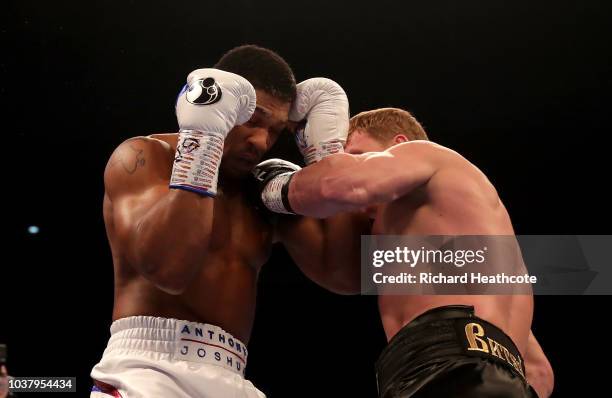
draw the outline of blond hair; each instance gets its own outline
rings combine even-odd
[[[406,136],[409,141],[418,140],[428,140],[427,135],[420,123],[407,111],[396,108],[380,108],[378,109],[362,112],[352,117],[349,124],[349,135],[356,130],[362,130],[366,132],[373,138],[382,143],[387,142],[397,135],[402,134]]]

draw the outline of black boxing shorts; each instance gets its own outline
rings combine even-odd
[[[474,398],[537,397],[536,391],[526,382],[523,358],[511,339],[497,327],[475,316],[473,306],[452,305],[433,309],[419,316],[400,330],[391,340],[380,356],[376,364],[379,398],[413,398],[467,397]]]

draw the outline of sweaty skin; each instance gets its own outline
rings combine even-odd
[[[328,207],[318,207],[313,215],[328,216],[324,212],[353,210],[380,203],[377,207],[369,209],[374,219],[372,234],[389,235],[515,235],[509,217],[494,187],[480,171],[457,153],[430,142],[417,141],[397,145],[384,152],[357,155],[343,154],[331,156],[295,175],[290,190],[291,205],[297,213],[310,215],[309,206],[319,199],[319,203],[330,202]],[[423,312],[439,306],[455,304],[474,305],[477,315],[495,324],[508,334],[523,353],[526,346],[533,313],[533,299],[531,295],[483,296],[468,295],[462,296],[447,295],[431,296],[393,296],[379,295],[379,306],[384,328],[389,340],[401,328]],[[347,153],[360,152],[367,147],[357,140],[354,132],[346,148]],[[318,174],[322,176],[320,183],[322,192],[315,194],[311,181],[312,177],[320,178]],[[305,193],[300,195],[302,185]]]
[[[296,213],[314,217],[328,217],[340,212],[365,210],[375,220],[370,233],[384,235],[514,235],[514,231],[508,214],[494,187],[483,173],[459,154],[441,146],[427,141],[381,144],[359,129],[351,134],[343,154],[332,155],[294,175],[289,190],[289,202]],[[494,324],[510,336],[527,361],[527,368],[543,370],[539,373],[551,378],[537,385],[540,396],[548,396],[552,390],[552,370],[539,345],[530,331],[533,313],[533,297],[529,295],[429,295],[425,296],[403,295],[379,295],[379,310],[388,341],[405,325],[427,310],[440,306],[461,304],[474,306],[476,315]]]
[[[105,173],[104,218],[113,258],[115,278],[113,320],[130,316],[145,315],[180,319],[217,325],[244,342],[248,342],[254,316],[257,279],[260,268],[268,258],[273,240],[273,231],[247,201],[240,182],[276,140],[286,124],[289,105],[257,90],[258,108],[250,122],[234,127],[226,139],[220,173],[219,194],[214,199],[182,190],[170,190],[168,186],[178,138],[178,134],[159,134],[127,140],[117,148],[109,160]]]

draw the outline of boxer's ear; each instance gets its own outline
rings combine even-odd
[[[410,141],[409,140],[407,136],[403,134],[398,134],[394,136],[393,141],[394,144],[398,144],[406,142]]]

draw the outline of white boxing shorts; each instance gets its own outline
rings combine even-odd
[[[116,320],[111,326],[111,336],[101,360],[93,369],[91,373],[94,383],[90,398],[133,398],[137,397],[192,398],[265,398],[264,394],[255,388],[252,383],[243,377],[247,359],[247,350],[244,344],[217,326],[180,320],[146,316],[136,316]]]

